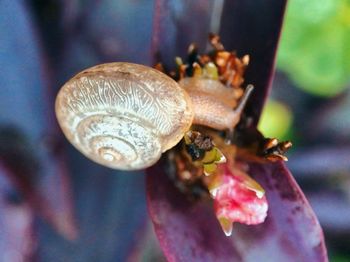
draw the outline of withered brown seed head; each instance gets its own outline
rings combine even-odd
[[[214,146],[212,138],[210,136],[201,134],[200,132],[194,131],[190,131],[189,133],[188,131],[189,137],[189,138],[193,144],[199,148],[200,149],[206,151],[211,151]]]
[[[267,159],[271,161],[275,161],[279,160],[288,161],[288,159],[285,155],[285,154],[290,147],[291,149],[292,144],[290,141],[286,141],[280,142],[275,138],[269,139],[271,138],[267,138],[263,141],[262,154],[266,159]]]
[[[205,136],[202,135],[198,136],[197,136],[194,142],[194,144],[198,146],[201,149],[205,151],[211,151],[214,146],[212,140],[209,136]]]
[[[211,33],[209,35],[209,40],[211,45],[218,51],[224,50],[224,47],[220,40],[220,37],[218,35]]]
[[[209,63],[214,63],[218,70],[219,80],[228,87],[233,87],[237,92],[237,98],[243,95],[243,88],[240,86],[243,84],[244,80],[243,76],[246,68],[249,62],[249,56],[245,54],[242,58],[238,58],[235,52],[230,52],[225,50],[219,36],[215,34],[209,34],[209,41],[214,50],[206,54],[199,55],[198,48],[195,44],[191,44],[188,48],[188,55],[186,61],[180,64],[178,63],[177,71],[175,72],[171,71],[166,73],[178,81],[186,77],[200,76],[202,71],[201,69]],[[164,69],[157,64],[155,67],[164,73]]]

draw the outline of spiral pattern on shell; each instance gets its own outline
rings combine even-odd
[[[164,74],[154,69],[140,65],[128,63],[109,63],[96,66],[85,70],[75,76],[62,87],[56,99],[56,113],[58,121],[66,137],[76,148],[93,161],[112,168],[128,170],[145,168],[155,163],[160,157],[163,152],[171,148],[179,142],[192,123],[193,117],[192,103],[189,97],[176,82]]]

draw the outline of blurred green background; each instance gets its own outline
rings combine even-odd
[[[319,97],[326,99],[330,99],[343,94],[348,89],[350,76],[350,0],[325,0],[321,1],[315,0],[291,0],[288,5],[286,17],[277,58],[277,70],[285,74],[291,82],[294,87],[300,89],[306,95],[315,96],[315,100]],[[289,105],[278,100],[270,99],[265,109],[260,124],[260,128],[266,136],[278,137],[282,139],[298,140],[298,138],[293,136],[292,123],[294,117]]]
[[[350,146],[350,96],[349,92],[350,74],[350,0],[290,0],[288,5],[287,12],[277,57],[277,72],[273,83],[272,94],[263,112],[259,128],[266,137],[275,137],[293,142],[293,147],[290,152],[288,165],[305,193],[319,218],[325,232],[327,244],[331,261],[339,262],[350,261],[350,220],[349,216],[350,204],[350,173],[349,168]]]

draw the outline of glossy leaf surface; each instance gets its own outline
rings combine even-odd
[[[322,231],[316,218],[301,191],[290,174],[281,163],[275,164],[253,165],[250,174],[264,187],[270,205],[270,209],[267,220],[264,224],[257,226],[247,226],[235,225],[232,238],[226,238],[222,232],[214,216],[210,203],[195,203],[188,201],[184,195],[180,194],[166,176],[167,166],[159,166],[148,170],[148,179],[147,188],[149,209],[161,247],[170,261],[211,261],[214,257],[216,261],[254,261],[264,259],[270,261],[296,261],[294,252],[298,252],[300,261],[327,261]],[[255,125],[258,121],[264,102],[268,94],[274,70],[275,56],[281,28],[286,1],[225,1],[223,8],[219,33],[226,48],[230,50],[236,50],[239,55],[249,54],[251,59],[250,65],[246,74],[246,82],[255,85],[255,91],[246,109],[246,115],[252,118]],[[173,25],[182,23],[169,14],[175,13],[171,8],[167,8],[166,15],[160,17],[154,32],[156,39],[172,39],[171,43],[167,42],[155,41],[156,45],[155,52],[160,52],[162,58],[165,53],[177,52],[180,41],[178,35],[180,30]],[[210,31],[208,19],[201,24],[201,36],[197,35],[200,43],[205,39],[205,34]],[[158,1],[158,7],[171,6],[173,1]],[[191,19],[195,20],[199,19],[200,15],[193,10]],[[188,28],[192,30],[195,23],[188,23]],[[193,42],[199,41],[192,38]]]
[[[171,261],[240,261],[240,256],[223,232],[214,214],[214,209],[211,203],[204,202],[202,203],[188,201],[185,195],[178,192],[173,183],[162,170],[162,166],[157,166],[147,170],[148,174],[147,179],[147,187],[149,211],[158,239],[167,259]]]
[[[251,165],[250,173],[263,187],[266,191],[266,196],[269,203],[268,219],[262,225],[254,226],[234,225],[232,237],[227,237],[223,234],[215,217],[210,203],[192,203],[174,187],[160,167],[149,170],[148,183],[148,200],[150,213],[161,245],[169,261],[212,261],[214,257],[216,261],[255,261],[259,260],[268,261],[327,261],[327,258],[322,231],[316,218],[311,208],[291,175],[282,163],[276,163],[267,165],[257,164]]]
[[[255,89],[251,97],[245,110],[247,116],[252,117],[256,126],[259,119],[263,105],[269,93],[275,66],[275,58],[287,0],[276,1],[270,0],[242,0],[240,1],[225,1],[221,23],[220,34],[225,47],[230,50],[236,50],[239,55],[249,54],[250,58],[250,62],[245,77],[245,83],[254,85]]]

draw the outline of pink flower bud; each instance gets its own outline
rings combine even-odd
[[[237,174],[233,173],[227,163],[220,165],[215,178],[211,182],[209,186],[211,195],[214,199],[214,207],[216,215],[221,225],[223,230],[228,237],[232,232],[232,223],[237,222],[249,225],[251,225],[263,223],[267,215],[268,205],[263,189],[253,180],[243,172],[237,170]],[[252,187],[255,183],[256,187]]]

